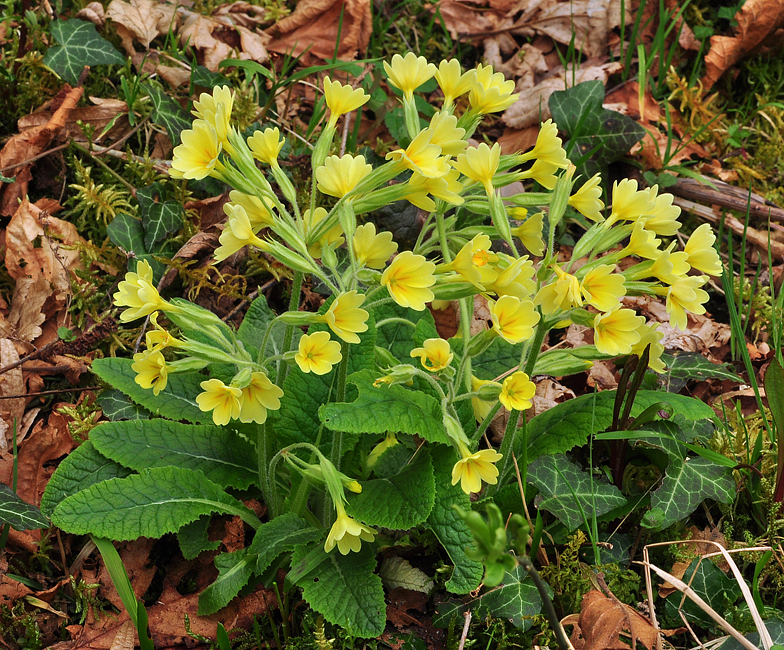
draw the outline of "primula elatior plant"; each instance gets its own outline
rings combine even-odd
[[[547,451],[562,432],[537,426],[551,411],[527,422],[521,414],[532,406],[535,374],[565,375],[585,370],[593,360],[645,353],[654,372],[664,370],[658,326],[621,303],[630,294],[663,298],[673,326],[685,328],[687,312],[704,313],[707,277],[722,272],[710,226],[698,227],[682,251],[659,238],[674,236],[681,224],[671,196],[626,179],[612,186],[612,207],[605,212],[598,175],[575,188],[576,177],[552,120],[544,121],[532,151],[503,156],[498,145],[467,143],[485,114],[502,111],[515,101],[514,84],[485,65],[464,72],[455,59],[435,65],[410,53],[384,64],[390,83],[401,91],[407,138],[375,168],[360,154],[333,155],[338,120],[370,99],[365,92],[326,77],[323,86],[329,117],[312,151],[311,191],[295,187],[277,159],[285,142],[277,127],[242,136],[231,123],[233,93],[224,86],[194,102],[195,121],[174,151],[171,176],[184,179],[217,178],[232,187],[216,260],[224,260],[246,246],[259,249],[295,271],[289,310],[276,315],[259,296],[236,331],[210,312],[183,299],[159,296],[151,266],[141,260],[120,284],[115,297],[123,323],[149,317],[145,348],[131,359],[96,360],[93,371],[147,410],[136,419],[104,423],[61,464],[48,486],[41,508],[65,531],[121,540],[175,533],[186,558],[216,547],[206,537],[212,514],[239,516],[255,533],[247,549],[217,555],[218,579],[200,595],[200,613],[211,614],[228,604],[249,582],[269,584],[279,567],[289,567],[287,584],[299,586],[312,607],[356,636],[373,637],[384,631],[385,609],[381,579],[375,574],[377,552],[429,528],[454,567],[445,588],[460,595],[479,587],[483,565],[467,552],[473,536],[458,510],[470,511],[472,493],[497,498],[519,493],[512,457],[515,453],[524,483],[534,456],[551,458],[552,475],[582,470],[557,466],[555,453],[586,442],[588,435],[577,427]],[[413,249],[401,251],[391,235],[363,218],[395,201],[407,201],[428,213]],[[571,323],[593,327],[595,344],[572,350],[540,352],[548,332]],[[560,257],[554,233],[565,216],[579,214],[590,224],[567,260]],[[449,341],[438,336],[430,310],[446,301],[459,301],[459,333]],[[428,124],[421,121],[413,93],[434,76],[445,97]],[[318,313],[297,310],[305,279],[329,294]],[[510,412],[501,448],[493,448],[484,434],[502,406]],[[491,327],[472,333],[474,296],[488,299]],[[705,419],[705,410],[674,396],[669,405],[686,420]],[[501,196],[501,188],[534,180],[541,190]],[[264,521],[242,501],[261,495]],[[658,401],[640,391],[634,414]],[[607,409],[596,405],[595,422],[607,426]],[[468,94],[467,111],[457,114],[457,99]],[[529,478],[542,490],[542,467]]]

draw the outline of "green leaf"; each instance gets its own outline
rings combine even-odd
[[[247,549],[242,549],[235,552],[218,554],[215,558],[215,565],[219,572],[218,578],[199,595],[198,615],[205,616],[213,614],[228,605],[231,601],[247,583],[253,574],[256,563],[256,556]]]
[[[260,526],[255,534],[249,550],[257,556],[257,561],[255,570],[257,574],[263,573],[280,554],[292,551],[297,547],[314,541],[322,536],[323,531],[315,528],[310,524],[293,513],[286,513]]]
[[[784,369],[776,357],[774,357],[771,362],[765,375],[764,381],[765,391],[779,440],[779,444],[782,444],[782,439],[784,436]]]
[[[454,450],[446,446],[437,446],[431,452],[435,475],[436,495],[434,505],[426,524],[436,536],[446,551],[455,567],[452,575],[445,585],[447,589],[453,593],[460,594],[468,593],[479,586],[483,575],[483,565],[479,562],[469,559],[466,553],[466,549],[474,546],[473,535],[453,505],[457,505],[466,512],[471,508],[470,497],[462,491],[459,483],[455,485],[451,485],[451,474],[454,464],[457,460]]]
[[[361,552],[342,555],[335,549],[330,553],[308,573],[298,579],[297,584],[302,588],[304,599],[329,622],[345,629],[349,635],[364,638],[376,638],[383,632],[386,621],[386,608],[382,583],[380,577],[374,573],[376,563],[374,551],[369,545],[363,545]],[[292,567],[305,560],[312,547],[300,546],[293,552]],[[324,553],[323,549],[316,547],[316,551]]]
[[[41,498],[41,511],[46,516],[51,517],[55,507],[67,497],[83,490],[92,485],[106,481],[113,478],[124,478],[130,475],[132,471],[99,453],[94,447],[92,442],[88,440],[70,453],[58,466],[48,483]]]
[[[515,367],[519,367],[523,344],[511,345],[500,338],[496,338],[485,351],[475,357],[471,361],[472,373],[478,378],[484,380],[493,380]]]
[[[49,527],[49,520],[33,505],[29,504],[24,501],[6,485],[0,483],[0,523],[8,524],[13,528],[17,530],[29,530]]]
[[[615,391],[605,391],[598,393],[590,393],[562,403],[531,419],[527,426],[529,445],[529,461],[541,456],[560,453],[586,443],[591,434],[607,429],[612,423],[613,405],[615,398]],[[715,415],[712,409],[702,401],[686,396],[666,393],[666,401],[672,407],[674,415],[680,415],[689,420],[713,420]],[[637,393],[631,412],[632,417],[639,415],[646,407],[663,400],[664,394],[660,392],[642,390]],[[518,440],[522,440],[522,436],[518,435]]]
[[[709,378],[727,379],[734,382],[743,383],[742,378],[730,370],[726,364],[715,364],[698,353],[679,352],[674,354],[662,354],[662,360],[668,369],[660,376],[664,382],[664,390],[676,393],[681,390],[689,380],[703,380]]]
[[[528,478],[539,490],[542,497],[538,507],[552,513],[571,531],[585,523],[583,512],[589,525],[593,513],[598,517],[625,504],[627,500],[616,486],[595,481],[592,476],[561,454],[539,457],[528,466]]]
[[[142,224],[145,232],[144,241],[145,249],[153,252],[155,244],[164,240],[169,235],[180,230],[183,226],[183,207],[175,200],[162,201],[162,186],[158,182],[147,187],[137,190],[137,198],[139,202],[139,210],[142,217]]]
[[[396,475],[362,482],[362,493],[355,495],[349,495],[347,511],[353,516],[369,525],[401,530],[406,530],[425,521],[432,510],[435,498],[435,483],[431,460],[426,449],[421,449],[412,462]]]
[[[238,515],[248,522],[257,523],[258,519],[248,508],[205,477],[201,472],[171,467],[147,469],[140,474],[103,481],[67,498],[55,508],[52,518],[54,524],[67,532],[78,534],[91,534],[119,541],[130,540],[140,537],[160,537],[164,534],[174,532],[203,515],[214,513]]]
[[[96,399],[95,404],[100,407],[103,413],[109,420],[114,421],[144,419],[149,419],[151,414],[145,409],[132,402],[129,398],[120,391],[115,389],[102,390]]]
[[[171,98],[157,85],[146,83],[144,86],[152,102],[153,108],[151,118],[153,122],[166,128],[171,141],[174,146],[181,144],[181,131],[191,128],[192,118],[178,103]]]
[[[407,560],[398,556],[388,556],[383,560],[379,570],[379,574],[385,587],[388,589],[403,588],[412,591],[418,591],[427,594],[431,593],[435,585],[433,579],[421,570],[416,568]]]
[[[532,626],[532,618],[541,612],[542,602],[538,590],[523,568],[519,566],[506,573],[502,584],[465,603],[459,602],[443,603],[437,606],[437,614],[432,621],[435,626],[446,627],[454,614],[462,615],[466,611],[472,611],[474,615],[483,618],[490,616],[494,618],[509,620],[517,628],[526,631]]]
[[[723,614],[730,610],[741,596],[741,591],[739,585],[732,577],[728,576],[711,561],[697,558],[690,564],[683,576],[683,581],[690,585],[692,589],[716,611]],[[697,623],[706,627],[713,627],[716,623],[693,602],[687,598],[683,599],[681,593],[677,592],[667,597],[665,603],[665,611],[668,617],[674,621],[682,620],[677,611],[679,606],[690,623]],[[685,600],[681,606],[681,599]]]
[[[277,316],[269,307],[265,298],[262,294],[252,302],[237,332],[237,336],[244,345],[259,350],[262,344],[266,329],[269,323]],[[272,328],[263,356],[267,357],[282,354],[286,325],[278,321]],[[292,341],[293,347],[297,345],[302,335],[300,328],[294,328],[294,337]],[[318,331],[314,328],[313,332]]]
[[[93,23],[76,19],[64,20],[52,20],[50,27],[50,33],[59,44],[58,46],[50,47],[43,59],[43,63],[54,71],[64,80],[73,86],[77,85],[84,66],[89,66],[114,64],[123,65],[125,60],[118,50],[110,43],[98,34]]]
[[[377,306],[372,310],[377,324],[391,318],[399,318],[409,321],[411,325],[396,321],[389,322],[377,327],[376,345],[386,349],[403,364],[411,362],[410,351],[429,338],[435,338],[439,337],[432,314],[428,311],[418,312],[409,308],[404,308],[393,302]]]
[[[532,375],[548,375],[553,377],[566,376],[579,373],[587,370],[592,367],[593,361],[579,358],[568,351],[564,350],[550,350],[540,355],[537,359],[533,370]]]
[[[378,373],[371,370],[366,370],[349,376],[348,382],[356,385],[359,391],[358,399],[350,403],[325,403],[319,410],[319,415],[322,421],[329,429],[353,433],[381,434],[392,431],[420,436],[429,442],[448,444],[448,440],[442,420],[441,406],[434,398],[422,392],[410,390],[399,385],[373,386],[373,381],[378,377]]]
[[[210,541],[208,537],[211,515],[205,515],[191,523],[187,524],[180,529],[177,533],[178,542],[184,559],[189,560],[195,559],[201,552],[208,551],[217,550],[221,544],[220,540]]]
[[[211,89],[217,86],[228,85],[232,85],[228,78],[218,72],[214,72],[201,65],[193,65],[191,69],[191,81],[193,85],[200,86]]]
[[[784,650],[784,621],[777,618],[765,619],[765,626],[769,633],[774,644],[769,650]],[[745,650],[741,644],[733,638],[730,637],[720,646],[721,650]],[[756,647],[761,647],[761,642],[759,632],[754,632],[744,636]]]
[[[166,269],[165,265],[154,259],[153,255],[148,252],[144,242],[145,234],[141,219],[126,213],[118,213],[111,223],[107,226],[107,235],[112,242],[127,253],[132,255],[137,261],[146,261],[152,266],[155,282],[161,278]]]
[[[154,419],[101,424],[91,431],[90,437],[97,450],[105,456],[137,471],[147,468],[173,466],[184,469],[199,470],[210,480],[221,486],[229,486],[239,489],[246,489],[258,479],[257,455],[255,445],[227,428],[214,425],[190,425],[159,418]]]
[[[195,397],[202,392],[200,384],[205,378],[197,373],[173,374],[169,376],[166,388],[157,396],[150,390],[142,388],[135,381],[136,374],[131,367],[133,363],[132,359],[110,358],[93,360],[92,370],[99,378],[123,392],[134,401],[156,414],[174,420],[184,420],[196,423],[212,422],[211,414],[200,411]]]

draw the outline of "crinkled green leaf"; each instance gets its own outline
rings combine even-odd
[[[668,369],[660,376],[664,383],[664,390],[678,393],[689,380],[703,380],[709,378],[725,379],[739,383],[743,383],[742,378],[735,373],[725,364],[717,364],[710,361],[698,353],[677,352],[673,354],[662,354],[662,360]]]
[[[267,325],[277,316],[269,307],[265,298],[262,294],[252,302],[237,332],[237,336],[244,345],[259,350],[262,345]],[[266,357],[282,354],[286,325],[278,321],[273,327],[268,338],[264,355]],[[302,335],[300,328],[294,328],[294,337],[291,345],[296,346]],[[313,332],[318,331],[314,327]]]
[[[142,419],[149,419],[150,415],[149,411],[132,402],[129,398],[120,391],[115,389],[108,389],[100,392],[94,403],[101,408],[103,415],[111,421],[131,420]]]
[[[192,118],[182,107],[155,84],[147,83],[144,87],[152,101],[153,109],[151,118],[153,122],[165,127],[174,146],[178,146],[181,142],[181,131],[191,128]]]
[[[325,426],[332,430],[360,433],[382,434],[388,431],[399,432],[420,436],[429,442],[440,443],[449,443],[442,420],[441,406],[434,398],[422,392],[410,390],[400,385],[384,385],[374,388],[373,383],[378,376],[378,372],[367,370],[349,376],[348,382],[356,385],[359,391],[359,397],[354,402],[332,403],[324,404],[319,410],[319,414]]]
[[[103,380],[155,414],[174,420],[184,420],[196,423],[212,422],[211,414],[200,411],[195,397],[202,392],[200,384],[205,379],[202,375],[195,373],[169,374],[166,388],[157,396],[149,389],[144,389],[135,382],[136,373],[131,367],[133,363],[132,359],[116,358],[105,358],[93,360],[92,371]]]
[[[114,478],[124,478],[132,474],[131,470],[104,456],[95,449],[92,442],[88,440],[74,450],[61,462],[48,482],[41,499],[41,510],[44,515],[50,517],[57,505],[67,497],[77,493],[92,485]]]
[[[23,500],[6,485],[0,483],[0,523],[9,525],[16,530],[29,530],[49,527],[49,522],[47,518],[43,516],[40,510],[33,505],[27,503]]]
[[[409,308],[404,308],[393,302],[374,307],[374,316],[377,323],[393,318],[408,321],[410,325],[397,320],[388,322],[380,326],[377,325],[377,334],[376,345],[387,350],[402,363],[411,363],[410,351],[429,338],[435,338],[439,336],[435,326],[433,316],[429,311],[419,312]]]
[[[467,558],[466,549],[474,546],[473,535],[453,505],[458,505],[463,511],[468,511],[471,506],[469,496],[462,491],[459,483],[455,485],[451,485],[451,474],[454,463],[458,460],[453,448],[445,446],[436,446],[431,452],[434,469],[436,490],[435,503],[426,524],[430,528],[446,551],[454,566],[453,574],[446,584],[446,588],[453,593],[462,594],[470,592],[480,584],[483,574],[483,567],[481,563]]]
[[[586,472],[561,454],[537,457],[528,467],[528,478],[539,490],[541,499],[538,503],[538,508],[551,512],[571,531],[585,523],[583,512],[590,522],[592,514],[599,516],[625,504],[627,500],[616,486],[596,481]]]
[[[215,565],[219,572],[218,578],[199,595],[198,615],[203,616],[211,615],[228,605],[231,601],[248,582],[254,572],[257,557],[246,548],[234,552],[218,554],[215,558]]]
[[[486,350],[472,359],[471,364],[473,374],[478,378],[484,380],[493,380],[511,369],[519,366],[523,344],[512,345],[500,338],[496,338]]]
[[[190,425],[159,418],[155,419],[104,423],[93,429],[89,435],[98,452],[134,470],[140,471],[146,468],[171,466],[202,471],[209,480],[221,486],[229,486],[239,489],[247,489],[258,477],[255,445],[227,428],[214,425]]]
[[[147,251],[155,251],[155,245],[164,240],[171,234],[180,230],[183,226],[183,207],[176,201],[172,200],[162,201],[162,186],[158,182],[147,187],[137,190],[137,197],[144,230],[144,244]]]
[[[435,497],[435,484],[432,464],[427,449],[421,449],[416,455],[411,463],[396,475],[362,482],[362,493],[348,496],[347,510],[351,515],[369,525],[404,530],[424,522],[431,512]]]
[[[220,547],[220,540],[210,541],[208,537],[211,515],[205,515],[191,523],[187,524],[180,529],[177,533],[178,542],[184,559],[189,560],[195,559],[201,552],[216,550]]]
[[[383,632],[386,621],[386,608],[382,583],[380,577],[374,573],[376,563],[374,550],[365,543],[360,552],[341,555],[336,548],[311,570],[296,582],[302,588],[304,599],[329,622],[345,629],[349,635],[364,638],[376,638]],[[293,552],[292,567],[303,561],[314,547],[300,546]],[[324,550],[316,547],[322,554]]]
[[[255,515],[240,502],[204,476],[201,472],[172,467],[150,469],[128,477],[111,479],[91,486],[63,500],[55,509],[51,521],[61,529],[74,534],[91,534],[119,541],[130,540],[140,537],[160,537],[164,534],[174,532],[203,515],[214,513],[237,515],[248,521],[257,521]]]
[[[75,86],[78,82],[84,66],[89,66],[114,64],[123,65],[125,60],[118,50],[110,43],[98,34],[93,23],[77,19],[72,19],[65,21],[56,19],[51,22],[50,29],[51,34],[59,44],[49,48],[44,57],[43,63],[54,71],[68,83]]]
[[[434,580],[421,570],[411,565],[409,561],[404,558],[397,556],[388,556],[382,562],[379,568],[379,574],[385,587],[388,589],[403,588],[412,591],[417,591],[428,594],[434,589]]]
[[[256,571],[259,574],[263,573],[280,554],[294,550],[298,546],[307,544],[322,536],[323,531],[315,528],[310,524],[293,513],[286,513],[260,526],[256,533],[249,549],[257,556]]]

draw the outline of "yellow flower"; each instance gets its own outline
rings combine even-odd
[[[687,261],[688,257],[687,253],[683,251],[672,252],[671,247],[670,249],[659,252],[647,274],[649,276],[655,277],[667,284],[672,284],[685,277],[690,270],[690,266]]]
[[[410,353],[410,357],[419,357],[423,367],[430,372],[437,372],[449,366],[453,359],[454,355],[451,350],[449,343],[445,340],[440,338],[433,338],[423,341],[423,347],[413,349]]]
[[[300,340],[295,360],[302,372],[307,373],[312,372],[317,375],[323,375],[329,373],[334,365],[340,362],[342,358],[340,343],[331,340],[328,332],[321,331],[308,335],[303,335]]]
[[[116,305],[122,307],[130,307],[120,315],[120,321],[125,323],[147,316],[158,310],[173,310],[173,306],[161,298],[157,290],[153,285],[153,275],[152,268],[146,260],[142,260],[137,263],[136,272],[128,272],[124,280],[119,283],[118,290],[113,297]]]
[[[410,251],[403,251],[393,261],[384,272],[381,279],[382,286],[386,286],[390,294],[397,304],[403,307],[409,307],[417,311],[423,311],[426,303],[434,299],[434,295],[429,288],[435,284],[433,273],[436,265],[426,260],[423,256],[414,254]]]
[[[222,167],[218,160],[222,148],[216,129],[205,120],[198,119],[193,122],[193,130],[184,130],[181,134],[182,143],[173,150],[172,170],[179,172],[176,176],[187,179],[200,180],[209,176],[215,171],[220,171]]]
[[[499,398],[504,407],[510,411],[514,410],[521,411],[531,408],[532,404],[531,400],[536,391],[536,387],[527,374],[521,371],[517,371],[505,379],[503,383]]]
[[[398,441],[395,434],[391,432],[388,432],[384,440],[377,444],[369,454],[367,460],[367,467],[370,468],[374,467],[384,452],[398,444]]]
[[[459,61],[454,58],[448,61],[443,59],[434,75],[444,95],[444,107],[449,108],[456,98],[464,94],[470,90],[476,82],[476,70],[473,69],[463,73]]]
[[[611,215],[607,222],[608,226],[619,220],[634,221],[645,215],[649,214],[653,211],[655,204],[648,190],[638,190],[638,181],[631,179],[623,179],[620,183],[616,181],[613,186]]]
[[[452,166],[469,178],[483,185],[488,195],[492,195],[494,191],[492,180],[499,166],[501,151],[500,145],[495,142],[491,149],[486,143],[482,143],[477,147],[469,148],[457,157]]]
[[[384,60],[384,68],[389,78],[390,83],[402,91],[406,100],[413,100],[413,91],[435,75],[437,70],[434,64],[430,63],[423,57],[418,57],[410,51],[404,58],[397,54],[393,56],[391,65]]]
[[[376,269],[384,268],[388,260],[397,250],[398,244],[392,240],[393,236],[391,232],[387,231],[376,234],[376,229],[374,223],[367,223],[356,228],[353,238],[353,245],[355,257],[358,265]]]
[[[284,393],[279,387],[272,383],[264,372],[252,372],[250,384],[241,390],[241,396],[239,397],[240,411],[239,417],[240,421],[245,423],[254,422],[260,424],[266,422],[268,410],[278,410],[280,406],[280,398]]]
[[[220,246],[214,251],[214,257],[217,262],[223,261],[246,246],[252,245],[265,250],[269,250],[269,246],[255,234],[245,209],[242,205],[225,204],[224,209],[231,206],[227,212],[229,219],[219,238]]]
[[[496,265],[497,276],[495,281],[486,285],[486,290],[500,297],[506,295],[514,296],[522,300],[529,299],[536,290],[536,284],[534,280],[535,270],[531,261],[526,257],[515,259],[506,255],[500,255],[500,259],[505,260],[508,265],[504,268]]]
[[[486,449],[472,453],[468,449],[463,443],[459,443],[459,448],[462,458],[454,466],[452,472],[452,486],[460,482],[462,490],[467,494],[479,492],[483,482],[493,485],[497,483],[498,471],[494,464],[503,457],[493,449]]]
[[[437,145],[441,147],[443,155],[451,156],[455,156],[463,152],[466,148],[468,143],[463,138],[466,132],[463,128],[457,127],[457,118],[446,111],[436,112],[431,119],[430,128],[433,132],[431,140],[431,144]]]
[[[559,310],[564,311],[583,305],[579,281],[575,276],[565,272],[558,266],[554,264],[553,268],[557,277],[555,281],[540,288],[533,302],[540,305],[546,314],[552,314]]]
[[[583,279],[581,286],[581,290],[586,302],[601,311],[609,311],[619,304],[621,299],[626,293],[623,276],[615,273],[615,265],[601,265],[590,270]]]
[[[545,246],[542,234],[543,232],[543,213],[539,212],[529,217],[523,224],[511,230],[512,234],[517,237],[531,254],[541,258],[543,254]],[[517,218],[524,216],[528,212],[523,208],[512,208],[510,212],[512,217]]]
[[[180,341],[174,337],[167,331],[158,324],[157,320],[158,312],[151,313],[150,319],[153,329],[146,332],[145,340],[148,352],[155,350],[162,350],[168,347],[180,347]]]
[[[134,362],[131,367],[137,373],[134,381],[143,388],[148,389],[152,388],[155,395],[157,395],[166,387],[168,376],[166,362],[160,350],[155,349],[144,352],[135,354],[133,357]]]
[[[687,311],[696,314],[706,313],[703,305],[709,298],[708,293],[701,288],[708,280],[708,276],[687,276],[673,283],[666,291],[666,310],[670,317],[670,325],[682,331],[687,331]]]
[[[429,178],[437,178],[447,175],[451,169],[445,157],[441,156],[441,147],[430,143],[434,132],[429,128],[423,130],[416,136],[405,150],[401,149],[391,151],[386,155],[386,159],[390,159],[397,163],[401,168],[408,169]]]
[[[583,184],[568,200],[568,205],[574,208],[584,216],[589,219],[596,222],[605,220],[601,213],[605,206],[601,199],[602,191],[600,186],[601,180],[601,175],[597,173],[590,179]]]
[[[414,172],[404,188],[409,192],[402,197],[414,205],[428,212],[435,211],[435,204],[428,194],[454,205],[461,205],[465,201],[459,193],[463,190],[462,184],[457,180],[460,174],[457,170],[452,169],[445,175],[438,178],[429,178]]]
[[[562,141],[558,136],[558,128],[550,118],[546,122],[542,123],[540,129],[534,148],[530,151],[518,156],[518,160],[522,162],[533,159],[553,166],[556,168],[566,168],[569,163],[564,148],[563,150]]]
[[[318,189],[324,194],[341,198],[353,190],[360,181],[373,171],[372,165],[366,164],[364,156],[360,155],[355,157],[349,154],[340,157],[332,155],[326,159],[324,165],[316,169],[316,178],[318,182]]]
[[[560,169],[558,166],[545,160],[536,160],[530,169],[517,174],[517,178],[521,179],[532,179],[548,190],[553,190],[557,182],[556,172]]]
[[[328,75],[324,80],[324,94],[327,105],[331,112],[327,127],[334,127],[341,115],[352,112],[369,101],[370,97],[362,88],[355,89],[348,85],[344,85],[337,81],[332,81]]]
[[[356,290],[352,290],[337,297],[325,314],[318,319],[321,322],[325,322],[336,335],[346,342],[355,344],[361,342],[357,333],[365,332],[368,328],[366,322],[368,318],[368,312],[360,308],[365,299],[364,295],[358,294]]]
[[[308,253],[315,258],[321,258],[323,245],[332,245],[338,247],[344,243],[343,231],[338,221],[318,241],[309,244]],[[309,208],[303,214],[303,220],[306,234],[309,232],[329,214],[323,207],[317,207],[312,216]]]
[[[539,313],[535,310],[533,301],[528,300],[521,300],[513,296],[507,295],[500,298],[491,306],[491,316],[494,328],[499,335],[511,344],[517,344],[530,338],[533,334],[533,329],[539,321],[540,317]]]
[[[246,141],[255,159],[271,165],[278,165],[278,156],[285,143],[285,139],[281,139],[279,128],[275,127],[273,128],[268,128],[263,131],[257,131]]]
[[[450,270],[459,274],[463,280],[471,283],[483,292],[487,284],[494,282],[499,274],[488,264],[498,259],[496,255],[490,252],[491,242],[489,236],[480,233],[463,246],[451,263],[441,266],[439,270]]]
[[[667,369],[660,357],[664,351],[664,347],[661,343],[664,334],[658,330],[658,323],[652,322],[647,324],[643,323],[638,330],[640,334],[640,341],[632,346],[631,354],[641,357],[646,347],[650,344],[649,359],[648,367],[658,373],[662,373]]]
[[[212,94],[202,93],[198,100],[194,101],[192,113],[198,118],[205,120],[215,128],[219,140],[224,148],[231,149],[228,140],[228,135],[231,130],[231,117],[234,100],[234,95],[229,86],[225,85],[221,87],[214,87]]]
[[[515,82],[511,80],[506,81],[503,73],[493,73],[493,67],[479,64],[476,69],[476,82],[472,87],[469,93],[469,102],[472,108],[476,113],[483,114],[504,111],[517,101],[519,94],[513,94]]]
[[[369,542],[373,542],[375,537],[376,532],[372,529],[357,521],[347,514],[342,504],[335,502],[335,506],[337,511],[337,517],[335,522],[331,528],[324,546],[324,550],[328,553],[337,545],[339,552],[343,555],[347,555],[350,551],[359,552],[361,549],[361,541]]]
[[[660,253],[658,247],[662,242],[656,238],[654,233],[646,230],[644,220],[638,220],[634,224],[631,234],[629,244],[620,252],[619,257],[624,257],[628,255],[634,255],[641,258],[648,259],[654,259],[658,257]]]
[[[657,196],[658,190],[658,186],[654,185],[648,189],[650,199],[653,201],[654,205],[652,209],[645,213],[645,228],[650,231],[660,236],[674,236],[680,228],[681,224],[677,219],[680,215],[681,209],[677,206],[672,206],[673,198],[672,194],[667,193]]]
[[[226,385],[220,380],[214,378],[200,383],[203,392],[196,397],[196,401],[201,411],[206,412],[212,411],[213,420],[216,425],[226,425],[230,420],[239,418],[241,408],[240,401],[242,390],[236,387]]]
[[[594,340],[596,347],[601,353],[615,355],[629,354],[635,344],[639,342],[641,335],[639,329],[641,325],[645,323],[645,317],[637,316],[633,310],[619,306],[609,312],[597,314],[594,319]]]
[[[717,276],[721,275],[723,268],[721,260],[714,247],[716,238],[713,232],[711,225],[706,223],[698,227],[692,234],[684,247],[684,251],[688,257],[688,263],[693,267],[709,275]]]
[[[271,206],[268,199],[261,198],[257,196],[246,194],[236,190],[232,190],[229,195],[231,202],[224,205],[223,209],[226,214],[231,217],[234,209],[234,205],[240,205],[245,209],[253,231],[256,232],[265,227],[271,227],[275,225]]]

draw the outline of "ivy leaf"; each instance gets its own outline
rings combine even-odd
[[[450,592],[458,594],[468,593],[479,586],[483,575],[483,565],[479,562],[469,559],[465,549],[475,546],[473,536],[453,505],[467,511],[471,508],[470,497],[462,491],[459,483],[455,485],[451,485],[451,474],[452,468],[457,459],[451,447],[439,446],[431,451],[435,475],[436,494],[433,508],[426,524],[435,535],[446,551],[455,567],[452,575],[445,585]]]
[[[421,449],[412,462],[396,475],[362,482],[362,493],[355,495],[349,495],[347,511],[353,516],[369,525],[401,530],[408,529],[425,521],[432,510],[435,498],[435,484],[432,464],[427,450]]]
[[[28,530],[44,528],[48,528],[50,524],[47,518],[33,505],[27,503],[18,496],[11,488],[4,484],[0,484],[0,523],[8,524],[13,528],[17,530]]]
[[[727,575],[712,562],[708,560],[699,561],[699,557],[693,561],[686,570],[682,579],[710,606],[717,612],[727,612],[741,596],[741,590],[736,580]],[[672,620],[682,620],[677,610],[679,606],[690,623],[696,623],[705,627],[711,627],[715,625],[714,621],[694,603],[688,598],[682,600],[681,595],[677,593],[666,599],[665,608],[668,617]]]
[[[205,616],[213,614],[227,606],[230,602],[248,582],[254,573],[256,562],[256,555],[246,548],[234,552],[218,554],[215,558],[215,565],[219,572],[218,578],[199,595],[198,615]]]
[[[156,282],[160,279],[167,268],[149,253],[144,243],[145,235],[143,224],[139,218],[126,213],[118,213],[107,228],[107,234],[112,243],[134,257],[138,261],[146,261],[152,266],[154,278]]]
[[[64,80],[73,86],[77,85],[84,66],[89,66],[114,64],[123,65],[125,60],[118,50],[110,43],[98,34],[93,23],[76,19],[64,20],[53,20],[50,26],[50,33],[60,45],[50,47],[43,59],[43,63],[54,71]]]
[[[348,382],[356,385],[359,391],[358,399],[350,403],[328,403],[320,407],[319,414],[321,420],[328,429],[353,433],[385,434],[388,430],[420,436],[429,442],[449,444],[443,423],[440,404],[432,397],[422,392],[409,390],[399,385],[387,385],[374,388],[373,383],[378,374],[370,369],[349,376]]]
[[[150,413],[145,409],[132,402],[129,398],[120,391],[115,389],[101,390],[101,392],[96,399],[95,404],[100,407],[104,415],[111,421],[131,420],[142,419],[149,419]]]
[[[97,450],[105,456],[137,471],[147,468],[171,466],[200,471],[210,480],[222,486],[229,486],[239,489],[247,489],[257,478],[256,447],[246,439],[226,428],[213,425],[190,425],[159,418],[154,419],[101,424],[91,431],[90,437]]]
[[[680,353],[673,354],[662,354],[662,360],[668,369],[660,376],[664,381],[664,390],[676,393],[681,390],[689,380],[701,380],[709,378],[727,379],[734,382],[743,383],[742,378],[730,370],[726,364],[715,364],[698,353]]]
[[[180,529],[177,533],[178,542],[184,559],[189,560],[195,559],[201,552],[216,550],[221,546],[221,540],[210,541],[208,538],[209,527],[211,520],[211,515],[205,515],[191,523],[187,524]]]
[[[152,390],[144,389],[135,382],[136,373],[131,367],[134,362],[130,359],[113,358],[95,359],[90,368],[101,379],[124,393],[134,401],[156,414],[174,420],[185,420],[195,423],[212,422],[211,414],[200,411],[195,397],[203,391],[200,386],[203,376],[196,373],[172,374],[168,379],[166,387],[157,397]]]
[[[151,119],[155,123],[165,127],[172,143],[175,147],[181,144],[181,131],[191,128],[192,120],[188,113],[176,102],[171,98],[160,88],[156,85],[148,83],[143,84],[152,102],[153,108]]]
[[[92,485],[114,478],[124,478],[132,474],[131,470],[105,457],[96,450],[91,441],[87,440],[66,457],[57,468],[48,483],[41,498],[41,512],[46,516],[51,517],[55,507],[67,497],[83,490]]]
[[[146,251],[153,251],[155,244],[162,241],[169,235],[183,228],[183,208],[176,200],[161,201],[161,194],[162,186],[158,182],[147,187],[137,190],[137,194],[144,232],[144,243]]]
[[[53,511],[52,522],[61,529],[76,534],[90,534],[119,541],[131,540],[141,537],[160,537],[164,534],[174,532],[203,515],[214,513],[238,515],[247,521],[257,521],[256,516],[244,505],[197,471],[172,467],[150,469],[124,478],[116,478],[96,484],[63,500]]]
[[[538,508],[552,512],[571,532],[585,522],[583,512],[589,521],[593,513],[598,517],[616,508],[626,504],[627,500],[616,486],[595,481],[591,476],[561,454],[541,456],[528,465],[528,478],[540,491]]]
[[[383,632],[386,621],[386,608],[381,578],[373,572],[376,566],[375,553],[369,545],[364,545],[358,553],[350,553],[345,556],[334,550],[303,576],[299,577],[296,584],[302,588],[304,599],[329,622],[344,628],[349,635],[364,638],[376,638]],[[299,546],[293,553],[292,566],[308,561],[310,552],[325,553],[320,547]]]

